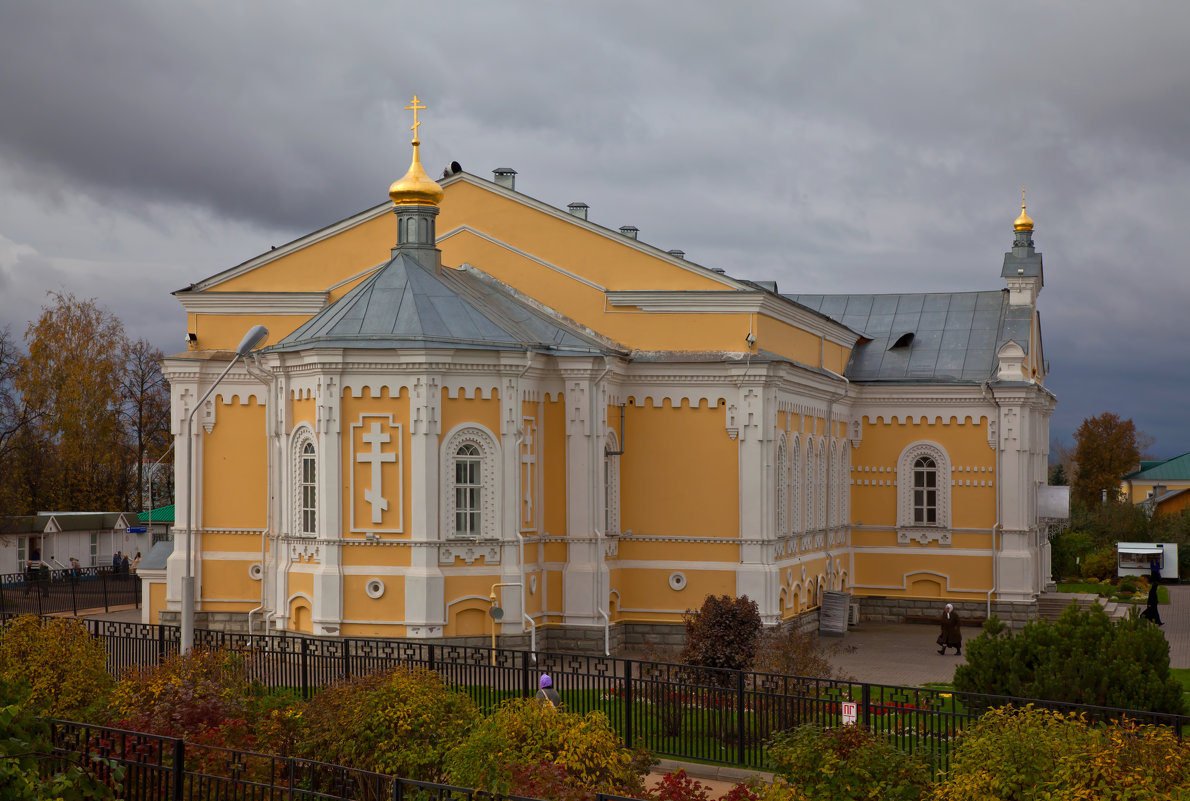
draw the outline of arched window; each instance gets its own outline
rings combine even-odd
[[[452,539],[494,538],[498,536],[499,514],[499,493],[496,468],[498,463],[496,440],[484,428],[466,424],[454,430],[446,437],[442,448],[440,497],[441,501],[440,524],[443,538]]]
[[[481,515],[482,473],[482,459],[478,448],[472,443],[465,443],[457,449],[455,457],[455,520],[454,535],[460,537],[477,537],[480,531]]]
[[[950,531],[937,531],[950,528],[951,469],[948,455],[940,444],[927,441],[919,441],[907,446],[900,455],[897,468],[899,541],[904,542],[914,539],[924,543],[937,538],[943,544],[950,544]]]
[[[805,494],[804,531],[808,532],[813,530],[816,524],[815,515],[815,497],[816,473],[814,459],[814,443],[812,438],[807,438],[805,445],[805,467],[804,474]]]
[[[301,459],[301,483],[300,487],[301,501],[301,509],[300,532],[306,535],[316,535],[317,509],[317,478],[315,451],[314,444],[307,441],[302,448]]]
[[[802,516],[801,503],[804,490],[802,478],[802,461],[799,437],[795,435],[791,449],[792,474],[791,483],[791,506],[790,533],[795,533],[802,530],[801,514]]]
[[[604,471],[604,533],[608,535],[618,535],[620,531],[620,469],[619,444],[615,431],[608,431],[605,440]]]
[[[788,454],[785,434],[781,433],[777,448],[775,471],[776,535],[781,537],[787,533],[789,469],[788,464]]]
[[[302,424],[293,433],[291,441],[290,492],[290,518],[289,529],[293,534],[312,537],[318,535],[318,477],[317,446],[314,432],[308,425]]]
[[[825,439],[820,438],[818,442],[817,465],[818,469],[816,501],[817,514],[816,528],[820,530],[827,528],[826,512],[827,490],[827,475],[828,457]]]
[[[937,466],[934,460],[928,456],[920,456],[913,463],[913,519],[914,525],[936,525],[938,517],[937,498]]]

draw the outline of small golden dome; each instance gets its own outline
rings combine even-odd
[[[1021,214],[1014,222],[1014,231],[1032,231],[1034,227],[1033,220],[1026,214],[1025,193],[1024,187],[1022,187],[1022,195]]]
[[[441,186],[429,177],[422,166],[419,157],[419,141],[414,138],[412,162],[406,174],[390,186],[389,195],[395,205],[425,205],[438,206],[444,197],[444,192]]]

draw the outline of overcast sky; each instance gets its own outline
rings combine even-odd
[[[517,189],[554,206],[586,201],[596,224],[640,227],[640,239],[742,278],[777,281],[783,293],[997,290],[1024,184],[1047,274],[1041,307],[1050,388],[1059,398],[1053,433],[1067,442],[1082,418],[1108,410],[1130,418],[1155,439],[1154,456],[1190,451],[1189,362],[1190,229],[1190,4],[1095,2],[893,3],[559,2],[23,2],[0,0],[0,323],[20,335],[52,289],[95,298],[120,316],[130,334],[174,353],[182,348],[185,314],[170,292],[386,199],[387,187],[409,164],[407,103],[415,92],[429,108],[422,116],[423,160],[432,176],[453,159],[478,176],[504,165],[518,170]]]

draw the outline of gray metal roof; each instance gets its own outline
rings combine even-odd
[[[316,347],[365,348],[454,348],[496,350],[518,350],[541,349],[588,354],[605,350],[596,342],[547,319],[545,315],[494,286],[481,287],[457,270],[431,270],[409,254],[398,250],[389,262],[339,300],[324,309],[276,345],[266,350],[287,352]]]
[[[1032,318],[1031,306],[1010,307],[1006,290],[980,292],[876,295],[786,295],[782,296],[827,316],[870,339],[855,346],[845,373],[852,381],[884,381],[979,382],[995,379],[998,349],[1012,339],[1028,351]],[[894,346],[900,339],[908,344]]]
[[[142,558],[137,567],[138,570],[153,570],[158,569],[162,570],[166,569],[169,556],[173,553],[174,543],[171,541],[160,541],[153,544],[149,552]]]

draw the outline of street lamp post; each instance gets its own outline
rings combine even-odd
[[[236,354],[225,369],[194,406],[187,417],[184,432],[186,452],[187,479],[185,492],[187,517],[185,571],[182,584],[180,651],[186,653],[192,650],[194,642],[195,592],[192,565],[194,514],[192,506],[194,481],[193,446],[191,435],[194,416],[241,357],[245,356],[268,336],[268,329],[256,324],[245,335],[236,349]]]

